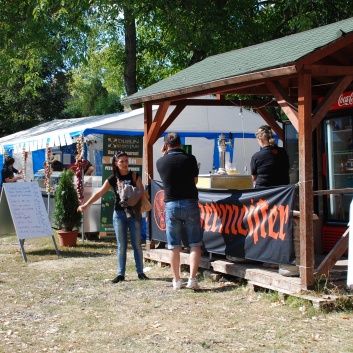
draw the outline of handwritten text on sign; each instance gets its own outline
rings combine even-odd
[[[53,232],[50,223],[47,211],[46,211],[42,195],[37,182],[22,182],[18,183],[3,183],[4,190],[14,224],[18,239],[22,239],[49,236],[53,236]]]

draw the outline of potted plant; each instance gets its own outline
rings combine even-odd
[[[58,229],[57,233],[59,238],[59,244],[62,246],[76,246],[78,231],[82,222],[82,214],[76,211],[79,205],[79,199],[73,183],[74,172],[71,170],[64,170],[60,177],[58,187],[56,190],[54,198],[54,204],[53,219],[55,224]]]

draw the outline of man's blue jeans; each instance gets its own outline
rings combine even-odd
[[[113,216],[113,224],[116,236],[117,242],[117,253],[118,271],[118,275],[125,276],[126,267],[127,249],[128,237],[127,232],[129,228],[130,234],[130,238],[132,247],[133,247],[136,271],[139,274],[143,273],[143,254],[141,244],[141,219],[137,219],[133,214],[128,218],[125,211],[116,211],[115,209]]]
[[[171,201],[166,203],[166,233],[168,244],[168,249],[178,248],[182,246],[182,236],[183,230],[185,230],[190,247],[202,246],[202,234],[200,222],[200,212],[198,204],[198,200],[188,199],[183,199],[185,200]]]

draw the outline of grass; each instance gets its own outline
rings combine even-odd
[[[0,236],[0,285],[1,295],[0,328],[0,353],[26,352],[30,353],[41,352],[172,352],[314,352],[353,352],[351,334],[353,327],[353,314],[348,304],[342,302],[340,309],[331,313],[317,310],[307,301],[293,297],[284,297],[276,292],[255,292],[245,285],[231,279],[227,282],[215,282],[202,278],[202,270],[199,274],[201,291],[182,290],[173,292],[171,284],[171,272],[169,266],[161,267],[152,262],[145,262],[145,270],[151,281],[137,281],[132,252],[128,251],[126,281],[115,285],[110,282],[117,272],[115,240],[111,238],[97,241],[78,241],[78,247],[60,249],[60,258],[56,254],[50,237],[25,240],[25,246],[28,262],[24,264],[16,236]],[[182,277],[188,278],[188,271],[183,267]]]

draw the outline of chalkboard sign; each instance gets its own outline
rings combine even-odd
[[[38,183],[36,182],[19,182],[15,183],[4,183],[3,186],[0,199],[0,234],[16,233],[19,240],[29,238],[41,237],[54,235]]]

